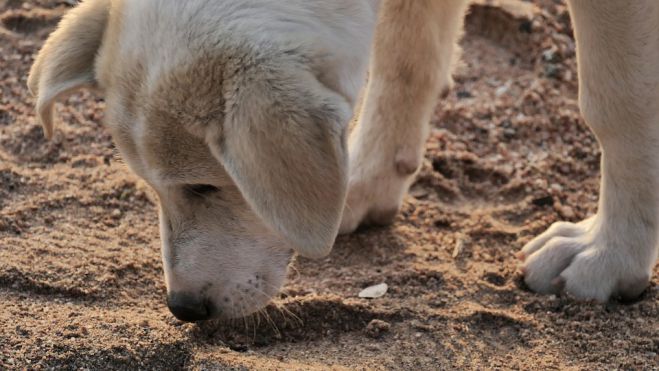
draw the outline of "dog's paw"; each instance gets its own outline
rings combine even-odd
[[[531,241],[517,254],[524,262],[522,269],[526,284],[534,291],[547,294],[551,293],[556,294],[563,292],[578,299],[605,302],[614,297],[630,300],[639,296],[649,284],[651,267],[643,251],[653,250],[654,246],[642,246],[653,241],[630,231],[613,231],[603,227],[595,216],[579,223],[558,222],[552,225],[548,230]]]
[[[340,228],[340,234],[351,233],[361,225],[375,225],[379,226],[391,224],[400,208],[404,196],[412,182],[421,162],[421,155],[415,148],[408,151],[399,150],[394,156],[373,156],[369,158],[360,158],[359,153],[351,160],[351,164],[347,197]]]

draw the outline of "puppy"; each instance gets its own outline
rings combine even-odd
[[[152,187],[159,196],[162,249],[169,308],[178,319],[189,321],[218,317],[241,317],[262,308],[280,290],[293,252],[312,258],[328,255],[338,231],[347,188],[347,162],[346,133],[355,100],[366,76],[368,52],[376,18],[376,5],[373,1],[275,0],[187,1],[165,0],[85,0],[67,14],[43,46],[31,69],[28,85],[37,98],[36,109],[47,137],[53,135],[52,103],[81,87],[97,88],[105,98],[107,125],[127,164]]]
[[[79,88],[88,87],[100,90],[107,102],[107,125],[128,166],[154,188],[160,199],[160,226],[168,306],[177,318],[188,321],[245,316],[263,307],[280,288],[293,253],[314,258],[327,255],[339,230],[349,233],[362,223],[387,224],[395,215],[420,163],[431,111],[438,93],[451,87],[450,73],[467,1],[458,0],[351,0],[232,0],[217,2],[195,0],[85,0],[66,15],[37,56],[27,83],[35,96],[38,116],[48,137],[53,133],[52,104]],[[527,284],[536,291],[550,293],[563,289],[580,298],[606,301],[611,295],[637,296],[648,283],[657,252],[657,201],[653,191],[659,178],[654,153],[658,131],[652,121],[656,119],[659,37],[659,6],[651,0],[642,0],[622,6],[613,0],[581,0],[572,4],[579,52],[582,110],[603,145],[603,184],[599,214],[579,224],[558,223],[522,249]],[[374,28],[376,33],[365,100],[359,124],[347,143],[347,125],[365,77]]]

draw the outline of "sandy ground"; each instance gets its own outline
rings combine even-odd
[[[437,106],[424,167],[393,227],[367,230],[339,238],[331,256],[318,262],[299,258],[281,295],[264,316],[226,323],[185,324],[174,319],[167,310],[159,249],[156,208],[153,195],[121,162],[102,123],[104,101],[85,92],[74,96],[58,109],[59,120],[54,141],[46,142],[34,120],[33,100],[25,90],[26,75],[35,52],[66,8],[66,2],[0,0],[0,368],[61,369],[185,368],[198,369],[329,369],[656,369],[659,364],[659,275],[656,270],[651,287],[635,303],[578,303],[567,298],[534,294],[524,287],[513,255],[525,242],[557,220],[580,220],[596,210],[600,157],[595,139],[577,113],[574,44],[566,8],[550,0],[518,3],[512,8],[482,4],[474,6],[468,19],[463,66],[457,72],[455,90]],[[389,293],[373,301],[356,297],[360,289],[381,282],[389,283]]]

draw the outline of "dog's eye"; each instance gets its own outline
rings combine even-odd
[[[210,194],[218,192],[220,189],[212,185],[204,184],[192,184],[190,185],[186,185],[184,189],[189,195],[198,196],[196,197],[202,196],[206,196]]]

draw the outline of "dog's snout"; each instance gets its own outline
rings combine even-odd
[[[167,305],[174,316],[181,321],[192,322],[205,320],[211,318],[211,309],[209,303],[192,295],[181,293],[173,293],[168,296]]]

